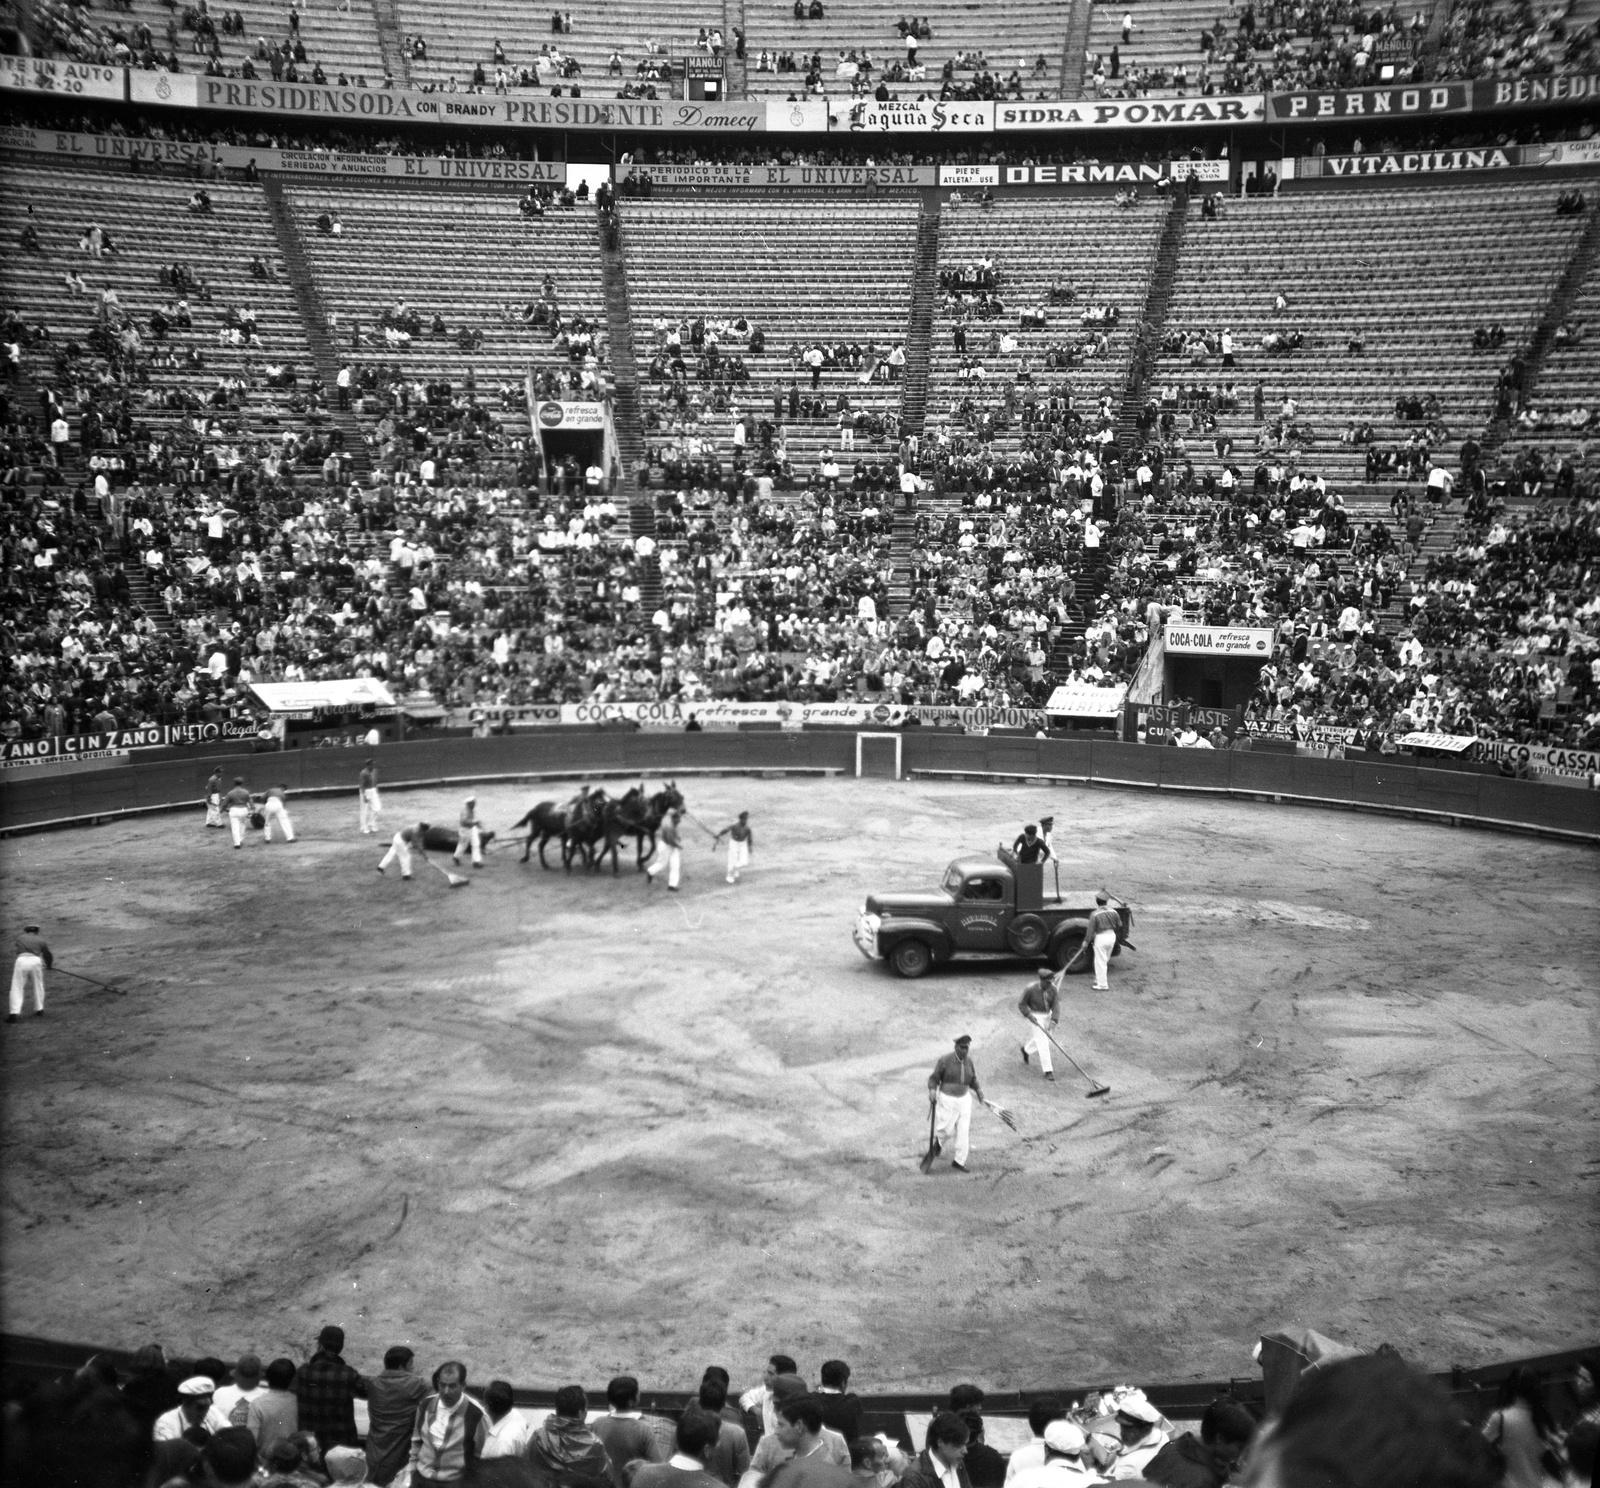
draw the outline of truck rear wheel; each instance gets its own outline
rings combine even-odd
[[[896,972],[903,977],[914,979],[926,974],[933,964],[932,952],[926,943],[919,940],[906,940],[899,943],[890,954],[890,962]]]
[[[1034,956],[1043,954],[1048,943],[1049,931],[1044,919],[1032,914],[1023,914],[1013,920],[1007,932],[1012,949],[1019,955]]]

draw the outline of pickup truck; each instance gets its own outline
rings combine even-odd
[[[854,940],[865,957],[887,961],[899,975],[913,979],[948,961],[1033,961],[1072,971],[1088,969],[1092,960],[1083,941],[1087,923],[1096,906],[1094,889],[1074,889],[1046,898],[1044,882],[1047,867],[1055,879],[1054,864],[1021,862],[1002,846],[993,860],[968,856],[951,861],[937,891],[869,895],[856,920]],[[1115,955],[1131,945],[1132,911],[1128,904],[1112,895],[1109,905],[1121,918]]]

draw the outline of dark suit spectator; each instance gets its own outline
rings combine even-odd
[[[413,1350],[403,1346],[395,1346],[385,1351],[383,1372],[367,1381],[368,1391],[369,1428],[366,1445],[369,1481],[379,1488],[386,1488],[409,1458],[411,1434],[417,1409],[429,1392],[425,1383],[413,1370]]]
[[[323,1328],[319,1336],[317,1352],[297,1371],[295,1385],[299,1406],[299,1427],[314,1432],[321,1452],[325,1453],[330,1446],[358,1444],[353,1400],[368,1397],[366,1380],[341,1359],[345,1336],[342,1328],[330,1325]]]
[[[844,1437],[847,1443],[855,1441],[859,1437],[862,1411],[859,1399],[853,1392],[849,1392],[850,1368],[843,1360],[824,1361],[820,1370],[820,1385],[815,1397],[822,1412],[824,1424]]]
[[[960,1418],[969,1428],[969,1441],[964,1462],[967,1473],[974,1488],[1003,1488],[1006,1474],[1006,1458],[985,1442],[983,1417],[975,1408],[960,1412]]]
[[[929,1424],[925,1446],[902,1477],[899,1488],[947,1488],[942,1471],[954,1469],[959,1488],[972,1488],[971,1480],[964,1464],[970,1435],[969,1429],[961,1417],[949,1412],[940,1412]]]
[[[130,1376],[121,1388],[124,1400],[153,1426],[155,1419],[177,1405],[177,1379],[168,1367],[162,1347],[158,1344],[146,1344],[136,1352]]]
[[[733,1488],[750,1465],[751,1447],[743,1423],[743,1413],[727,1403],[727,1381],[708,1371],[700,1386],[698,1398],[699,1409],[718,1420],[719,1435],[707,1458],[706,1469],[729,1488]]]

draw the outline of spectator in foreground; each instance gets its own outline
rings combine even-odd
[[[1023,1471],[1043,1465],[1046,1459],[1044,1436],[1046,1427],[1053,1421],[1065,1419],[1065,1409],[1059,1400],[1052,1396],[1039,1396],[1030,1404],[1028,1417],[1031,1440],[1012,1452],[1007,1464],[1005,1481],[1009,1483]]]
[[[804,1388],[797,1376],[780,1376],[776,1383],[778,1424],[774,1432],[762,1437],[752,1456],[750,1468],[741,1479],[740,1488],[759,1488],[779,1466],[815,1456],[848,1473],[851,1461],[848,1443],[838,1434],[825,1426],[817,1397],[803,1393],[795,1394],[787,1379]]]
[[[296,1368],[291,1360],[281,1357],[269,1363],[265,1372],[266,1390],[249,1404],[246,1425],[255,1440],[258,1452],[264,1461],[269,1450],[279,1442],[288,1440],[299,1430],[299,1414],[298,1401],[294,1388]]]
[[[968,1426],[969,1440],[964,1463],[973,1488],[1001,1488],[1005,1481],[1006,1461],[1000,1453],[986,1444],[983,1417],[977,1409],[960,1411],[960,1419]]]
[[[1046,1423],[1040,1443],[1042,1459],[1037,1465],[1022,1468],[1012,1481],[1016,1488],[1077,1488],[1100,1481],[1101,1475],[1093,1468],[1092,1459],[1087,1462],[1088,1438],[1078,1425],[1061,1417]]]
[[[1144,1478],[1167,1488],[1222,1488],[1237,1463],[1245,1456],[1256,1429],[1256,1420],[1245,1407],[1231,1400],[1217,1399],[1208,1406],[1202,1418],[1199,1437],[1186,1433],[1163,1446],[1144,1468]]]
[[[1443,1387],[1393,1355],[1371,1355],[1334,1363],[1303,1375],[1282,1414],[1259,1434],[1241,1483],[1243,1488],[1497,1488],[1500,1481],[1488,1444],[1464,1420]]]
[[[411,1435],[417,1410],[429,1393],[426,1384],[414,1371],[414,1352],[404,1345],[396,1345],[385,1351],[383,1372],[368,1380],[369,1427],[366,1448],[370,1482],[380,1488],[386,1488],[409,1459]]]
[[[961,1417],[950,1412],[942,1412],[934,1416],[928,1427],[925,1448],[918,1455],[901,1481],[900,1488],[950,1488],[950,1473],[954,1475],[956,1488],[973,1488],[964,1464],[970,1432]]]
[[[1484,1438],[1495,1448],[1502,1464],[1504,1488],[1544,1488],[1549,1478],[1560,1479],[1559,1461],[1551,1446],[1556,1429],[1544,1401],[1543,1392],[1536,1378],[1520,1367],[1513,1370],[1500,1387],[1496,1409],[1484,1425]]]
[[[526,1450],[526,1457],[540,1482],[565,1488],[573,1488],[579,1484],[591,1484],[599,1488],[611,1479],[611,1459],[599,1435],[586,1424],[587,1402],[582,1386],[570,1385],[557,1390],[552,1415],[533,1433]]]
[[[820,1383],[816,1396],[823,1416],[824,1424],[841,1435],[847,1443],[854,1442],[860,1434],[862,1408],[858,1397],[848,1389],[851,1372],[849,1365],[845,1361],[835,1359],[825,1361],[820,1367]]]
[[[532,1431],[531,1425],[523,1414],[514,1409],[513,1388],[507,1380],[495,1380],[484,1390],[482,1400],[488,1416],[488,1428],[481,1458],[485,1460],[521,1456],[525,1454]]]
[[[798,1378],[796,1361],[784,1354],[775,1354],[769,1357],[762,1384],[744,1393],[739,1400],[740,1407],[747,1413],[758,1413],[761,1418],[761,1430],[763,1434],[772,1432],[776,1425],[776,1407],[774,1395],[774,1384],[780,1378],[786,1376]]]
[[[719,1436],[706,1461],[706,1469],[729,1488],[733,1488],[750,1465],[751,1453],[747,1435],[742,1424],[731,1417],[738,1412],[729,1412],[727,1404],[727,1382],[719,1373],[708,1370],[699,1387],[698,1402],[699,1409],[718,1420]]]
[[[241,1426],[230,1426],[215,1433],[201,1450],[200,1461],[204,1473],[203,1482],[206,1488],[242,1488],[256,1481],[257,1451],[255,1442],[249,1431]]]
[[[366,1380],[342,1359],[345,1336],[343,1329],[330,1324],[320,1331],[317,1351],[296,1373],[295,1390],[299,1404],[299,1429],[313,1431],[320,1449],[324,1454],[332,1445],[359,1445],[354,1414],[354,1399],[368,1397]]]
[[[156,1420],[153,1429],[154,1439],[158,1442],[182,1438],[191,1428],[200,1427],[211,1434],[230,1425],[227,1418],[215,1410],[213,1404],[215,1389],[213,1380],[205,1376],[192,1376],[178,1385],[179,1404]]]
[[[715,1415],[699,1409],[688,1409],[682,1415],[676,1424],[674,1453],[665,1464],[645,1464],[637,1470],[632,1481],[632,1488],[722,1488],[722,1480],[710,1471],[711,1460],[718,1447],[721,1427],[726,1424]]]
[[[601,1442],[610,1463],[610,1473],[615,1488],[628,1488],[626,1469],[629,1462],[640,1460],[657,1463],[666,1461],[671,1452],[662,1450],[657,1437],[638,1407],[639,1385],[634,1376],[616,1376],[607,1385],[608,1413],[594,1422],[593,1432]]]
[[[418,1410],[413,1430],[410,1460],[410,1481],[414,1488],[432,1488],[436,1485],[461,1485],[474,1474],[487,1431],[486,1413],[465,1393],[466,1365],[457,1361],[446,1361],[433,1373],[434,1394],[429,1395]]]

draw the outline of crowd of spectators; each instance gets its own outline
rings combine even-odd
[[[849,1363],[826,1359],[813,1387],[788,1355],[772,1354],[759,1384],[735,1391],[728,1369],[711,1364],[674,1416],[643,1409],[637,1378],[612,1376],[599,1409],[575,1383],[554,1391],[551,1407],[520,1408],[509,1380],[475,1381],[465,1360],[447,1357],[425,1374],[412,1347],[392,1345],[378,1368],[363,1374],[345,1360],[345,1331],[328,1325],[309,1358],[169,1359],[159,1345],[145,1345],[125,1370],[101,1354],[59,1380],[20,1390],[5,1410],[6,1457],[21,1488],[74,1482],[116,1488],[317,1488],[347,1483],[418,1488],[1074,1488],[1133,1481],[1173,1488],[1224,1488],[1224,1484],[1362,1484],[1364,1488],[1517,1488],[1591,1481],[1600,1426],[1593,1358],[1556,1383],[1520,1367],[1509,1372],[1478,1428],[1442,1386],[1385,1348],[1306,1371],[1264,1430],[1259,1407],[1230,1392],[1217,1395],[1194,1421],[1172,1422],[1135,1386],[1031,1395],[1024,1438],[1007,1453],[990,1444],[985,1389],[963,1382],[936,1399],[918,1445],[898,1413],[877,1411],[853,1390]]]
[[[1600,68],[1600,37],[1593,19],[1586,25],[1573,17],[1574,0],[1549,0],[1541,5],[1524,0],[1456,0],[1445,26],[1442,46],[1435,72],[1439,79],[1546,75],[1558,72],[1586,73]]]

